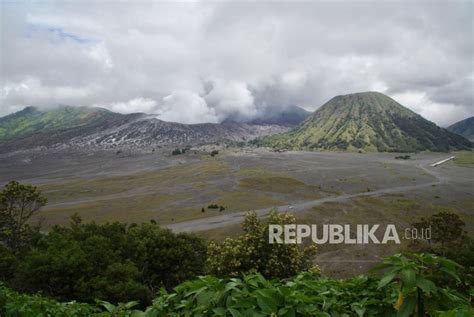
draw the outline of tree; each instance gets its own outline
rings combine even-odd
[[[47,234],[43,234],[39,242],[23,256],[15,271],[11,286],[17,289],[32,292],[40,291],[47,295],[63,300],[78,300],[92,303],[96,299],[108,300],[114,303],[138,300],[143,304],[148,304],[161,287],[172,288],[184,280],[193,278],[202,274],[206,256],[206,246],[203,239],[191,234],[176,234],[171,231],[149,223],[129,225],[117,222],[104,224],[88,223],[84,224],[78,215],[73,215],[69,227],[54,226]],[[0,251],[0,261],[4,259],[10,261],[9,253]],[[5,268],[0,274],[7,274],[11,272]]]
[[[313,256],[316,252],[316,245],[305,246],[301,246],[297,244],[270,244],[268,240],[268,228],[269,224],[275,224],[282,225],[295,223],[295,219],[293,215],[289,214],[281,214],[273,210],[265,220],[259,220],[254,212],[248,212],[242,226],[244,234],[235,239],[230,238],[226,238],[223,243],[211,242],[208,247],[208,252],[207,267],[210,273],[220,276],[236,276],[241,273],[258,272],[269,278],[278,277],[282,278],[291,276],[305,270],[318,271],[318,267],[313,265],[311,261]]]
[[[17,250],[21,246],[22,235],[31,229],[27,224],[28,220],[44,206],[46,205],[47,200],[37,188],[36,186],[24,185],[16,181],[10,181],[0,193],[0,240],[13,250]]]
[[[436,277],[436,282],[443,285],[447,285],[460,291],[468,294],[470,289],[474,286],[474,240],[468,236],[464,230],[465,224],[458,215],[448,211],[442,211],[427,218],[422,218],[420,222],[413,223],[412,226],[418,229],[422,229],[431,228],[431,238],[427,244],[417,240],[413,240],[409,247],[412,251],[421,252],[430,252],[445,257],[462,265],[460,271],[463,278],[461,283],[455,283],[451,280],[442,276]]]
[[[451,212],[442,211],[427,218],[421,218],[421,221],[412,224],[414,228],[422,229],[431,228],[431,238],[429,242],[432,249],[437,248],[437,253],[444,254],[448,249],[455,248],[463,244],[467,238],[466,233],[464,230],[465,224],[459,216]]]
[[[162,287],[169,289],[186,280],[202,274],[206,257],[206,245],[202,239],[194,235],[182,233],[176,234],[169,230],[155,225],[147,224],[143,224],[128,230],[129,248],[128,254],[130,258],[137,266],[142,273],[142,281],[153,293]]]

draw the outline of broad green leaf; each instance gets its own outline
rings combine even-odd
[[[379,281],[378,288],[382,288],[383,287],[389,283],[394,279],[397,274],[396,272],[389,272]]]
[[[258,305],[262,310],[263,313],[269,314],[277,311],[277,303],[275,299],[272,295],[274,295],[268,292],[270,290],[261,290],[256,292],[257,301]]]
[[[443,268],[439,269],[452,277],[459,282],[462,280],[460,278],[454,270],[449,269],[445,267],[441,267]]]
[[[232,316],[233,317],[242,317],[243,315],[237,310],[233,308],[230,308],[228,309]]]
[[[416,304],[416,298],[414,297],[410,297],[405,299],[397,314],[397,317],[409,317],[413,312],[415,308]]]
[[[416,286],[421,289],[426,293],[431,293],[436,291],[436,285],[431,281],[420,276],[417,276],[416,279]]]
[[[226,309],[222,307],[217,307],[219,308],[214,308],[213,310],[214,314],[216,314],[218,316],[225,316],[227,311]]]
[[[403,269],[401,272],[402,280],[404,284],[404,286],[408,288],[412,288],[415,287],[416,283],[416,273],[414,269],[409,268],[407,269]]]

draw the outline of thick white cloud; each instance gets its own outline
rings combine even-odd
[[[451,103],[440,103],[434,102],[429,98],[425,92],[419,91],[409,91],[405,92],[390,96],[400,103],[407,106],[409,108],[427,119],[437,123],[441,126],[446,127],[453,123],[464,119],[472,115],[467,108]]]
[[[221,121],[229,117],[236,119],[253,119],[257,114],[257,110],[255,106],[253,97],[245,82],[241,82],[233,81],[229,82],[218,79],[214,79],[208,82],[209,91],[205,98],[206,102],[213,108],[218,115]]]
[[[252,118],[271,109],[280,109],[290,105],[300,105],[312,111],[335,95],[368,90],[379,90],[395,98],[400,97],[400,102],[439,124],[444,125],[473,114],[473,63],[473,1],[347,1],[287,2],[213,2],[97,1],[84,3],[79,1],[2,1],[0,77],[2,89],[0,116],[29,105],[47,107],[59,104],[82,105],[101,105],[120,112],[151,112],[173,121],[188,122],[220,121],[228,117],[242,120]],[[183,111],[187,102],[193,111]]]
[[[153,113],[157,108],[157,102],[151,99],[145,98],[135,98],[125,102],[114,102],[106,104],[95,104],[94,107],[100,107],[109,109],[115,112],[126,114],[127,113],[137,112],[146,113]]]
[[[218,123],[218,118],[214,109],[208,107],[206,101],[200,96],[188,91],[177,91],[163,98],[161,114],[159,114],[158,118],[165,121],[186,123],[190,124],[207,122],[214,123]]]
[[[11,82],[7,81],[3,83],[2,92],[2,111],[4,106],[3,102],[7,107],[23,105],[21,104],[40,106],[38,107],[48,108],[58,104],[76,104],[76,101],[86,98],[93,94],[100,89],[96,84],[92,84],[83,86],[65,85],[44,85],[38,78],[32,77],[26,77],[25,79],[17,82]],[[51,100],[56,100],[56,103],[52,103]]]

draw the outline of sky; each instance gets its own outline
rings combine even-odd
[[[336,95],[365,91],[377,91],[387,94],[402,104],[443,127],[473,115],[474,75],[474,8],[473,1],[293,1],[186,1],[180,2],[88,0],[66,1],[41,1],[1,0],[0,116],[15,112],[26,106],[35,106],[44,109],[62,105],[103,107],[120,113],[143,112],[156,114],[162,120],[186,123],[219,122],[228,118],[244,121],[257,118],[268,112],[276,112],[295,104],[312,112]]]

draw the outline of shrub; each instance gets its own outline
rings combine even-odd
[[[311,260],[316,251],[316,245],[311,245],[306,247],[295,244],[268,244],[268,224],[278,224],[282,225],[295,223],[295,217],[289,214],[280,214],[274,211],[271,212],[266,220],[258,220],[255,212],[248,212],[242,226],[244,234],[235,239],[230,238],[226,238],[223,243],[211,242],[208,247],[208,253],[207,266],[210,273],[219,276],[236,276],[241,273],[256,272],[260,272],[267,277],[288,277],[296,274],[301,271],[310,270],[319,270],[311,264]]]
[[[10,181],[0,193],[0,243],[2,243],[15,252],[19,252],[23,248],[28,247],[29,241],[39,229],[30,227],[27,223],[31,217],[39,211],[42,207],[46,205],[47,200],[35,186],[21,184],[16,181]]]
[[[436,285],[434,282],[436,278],[443,274],[461,282],[457,272],[461,265],[445,258],[430,254],[413,254],[406,256],[399,254],[383,259],[382,263],[372,268],[372,272],[383,269],[387,270],[378,285],[379,290],[391,285],[397,285],[398,293],[397,300],[393,305],[398,312],[397,316],[412,316],[415,312],[420,316],[436,316],[438,312],[444,310],[462,306],[469,302],[465,298],[456,292],[448,288],[443,288],[444,285]]]
[[[406,160],[410,159],[412,157],[409,155],[405,155],[401,156],[396,156],[395,159],[399,159]]]
[[[237,278],[220,279],[213,276],[205,276],[179,285],[172,294],[164,292],[155,300],[152,307],[148,311],[155,310],[158,316],[184,316],[188,315],[201,316],[207,315],[220,316],[363,316],[365,312],[369,316],[382,316],[387,312],[395,312],[390,303],[389,292],[377,290],[377,280],[364,277],[358,277],[347,280],[340,280],[321,278],[311,273],[303,273],[289,280],[267,280],[260,274],[256,273]]]
[[[115,223],[100,225],[94,223],[82,224],[79,217],[74,217],[70,228],[55,226],[48,234],[44,235],[36,246],[29,252],[23,256],[15,272],[15,277],[10,284],[18,289],[30,292],[41,291],[45,294],[63,300],[75,299],[92,303],[96,299],[106,299],[115,303],[139,299],[142,303],[149,303],[156,290],[162,287],[169,289],[186,280],[203,273],[206,254],[206,245],[202,239],[190,234],[176,234],[169,230],[150,223],[127,226],[125,224]]]
[[[453,213],[445,211],[442,211],[427,218],[421,218],[421,221],[412,224],[413,228],[422,229],[431,228],[431,239],[426,241],[420,240],[414,240],[409,246],[411,250],[419,252],[427,252],[442,256],[452,260],[463,266],[460,271],[463,278],[461,283],[455,283],[444,276],[437,277],[436,281],[441,284],[455,288],[464,293],[468,293],[470,289],[474,286],[474,240],[467,235],[464,229],[466,225],[459,216]]]
[[[267,279],[258,273],[223,279],[213,276],[203,276],[181,283],[171,292],[161,289],[159,295],[150,306],[141,311],[133,309],[138,303],[133,301],[116,305],[101,300],[94,305],[73,302],[62,303],[37,295],[21,295],[0,285],[0,316],[12,317],[61,316],[67,317],[86,316],[99,317],[112,316],[119,317],[142,316],[146,317],[169,316],[349,316],[413,316],[409,310],[402,307],[417,307],[407,304],[412,302],[411,297],[413,283],[425,303],[431,302],[434,306],[417,306],[418,316],[438,316],[442,317],[461,316],[474,316],[474,311],[469,304],[469,299],[461,297],[451,290],[441,285],[434,285],[430,278],[434,272],[443,267],[455,275],[449,262],[442,264],[446,259],[425,255],[410,257],[396,256],[384,259],[383,266],[389,270],[383,278],[360,276],[342,280],[321,277],[317,274],[309,272],[301,273],[289,279]],[[400,291],[407,295],[398,301]]]

